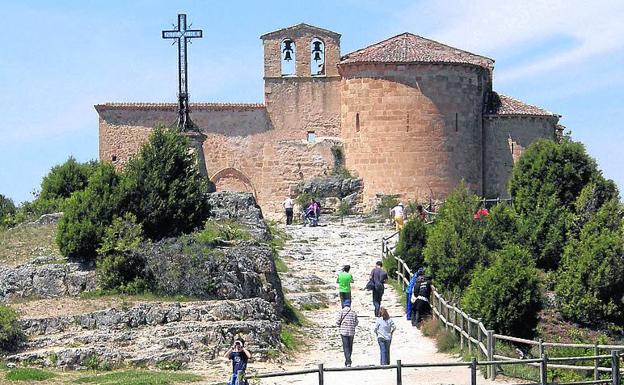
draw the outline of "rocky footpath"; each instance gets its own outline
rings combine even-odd
[[[94,290],[96,286],[94,269],[85,268],[77,263],[57,263],[50,257],[40,257],[30,262],[11,268],[0,265],[0,303],[29,297],[48,298],[79,295],[83,291]]]

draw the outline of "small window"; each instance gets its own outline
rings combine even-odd
[[[310,143],[315,143],[316,141],[316,136],[315,131],[308,131],[307,134],[307,142]]]
[[[117,160],[117,156],[116,155],[112,155],[111,160],[113,162],[115,162]]]
[[[296,73],[296,46],[294,41],[290,39],[286,39],[282,41],[280,46],[281,58],[281,72],[282,76],[294,76]]]
[[[356,113],[355,122],[355,124],[356,132],[360,132],[360,118],[359,113]]]
[[[310,70],[312,76],[325,76],[325,51],[324,42],[318,38],[314,38],[311,42],[310,47],[310,54],[311,52],[310,61]]]
[[[456,113],[455,116],[455,131],[458,132],[458,113]]]

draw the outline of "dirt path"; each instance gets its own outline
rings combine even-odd
[[[290,271],[281,274],[283,286],[287,291],[286,295],[292,302],[305,297],[326,296],[329,300],[329,307],[323,309],[303,311],[310,324],[304,327],[308,348],[304,351],[294,355],[291,360],[282,364],[256,363],[252,365],[255,372],[289,371],[304,368],[313,368],[322,362],[327,367],[343,367],[344,361],[340,339],[334,323],[339,306],[337,291],[336,276],[343,265],[350,264],[354,278],[353,307],[360,317],[354,343],[353,366],[379,364],[379,348],[372,331],[375,322],[370,292],[361,289],[366,283],[369,272],[380,257],[380,238],[393,230],[381,224],[367,223],[360,219],[350,218],[343,223],[326,223],[322,226],[313,228],[294,226],[288,228],[287,232],[291,237],[281,255]],[[387,285],[382,304],[388,309],[397,326],[391,348],[391,362],[416,363],[457,362],[459,358],[438,352],[433,340],[425,337],[405,319],[405,312],[398,302],[398,294]],[[429,368],[425,369],[403,369],[404,384],[424,383],[429,384],[469,384],[469,368]],[[396,383],[396,370],[337,372],[325,374],[325,384],[371,384],[380,385]],[[263,380],[261,384],[318,384],[317,374],[292,377],[284,377]],[[478,376],[478,383],[493,383]]]

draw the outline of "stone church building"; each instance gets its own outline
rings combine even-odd
[[[443,199],[463,178],[477,194],[489,197],[507,197],[506,186],[513,163],[530,143],[539,138],[556,138],[559,128],[558,115],[493,91],[494,60],[409,33],[404,33],[344,55],[340,51],[340,34],[303,23],[261,35],[264,51],[264,104],[191,103],[191,118],[206,137],[203,148],[209,177],[219,190],[252,192],[267,214],[281,212],[281,202],[301,180],[331,174],[337,160],[335,146],[342,146],[346,168],[364,180],[363,204],[368,207],[378,193],[399,194],[406,200]],[[99,115],[99,158],[121,168],[136,153],[153,128],[159,125],[174,125],[177,117],[177,103],[107,103],[94,106]]]

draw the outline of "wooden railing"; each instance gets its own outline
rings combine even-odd
[[[405,364],[398,359],[394,365],[374,366],[339,367],[327,368],[321,363],[315,368],[303,369],[294,371],[253,374],[249,378],[255,379],[297,376],[303,375],[314,374],[318,375],[318,385],[325,385],[325,374],[333,372],[371,371],[380,370],[396,370],[396,385],[403,385],[403,370],[411,368],[456,367],[470,367],[470,385],[477,385],[477,371],[479,366],[488,368],[488,372],[499,366],[512,365],[537,365],[540,369],[539,385],[579,385],[602,384],[621,385],[621,378],[619,362],[622,356],[619,351],[614,350],[610,355],[583,357],[549,358],[545,355],[538,359],[516,359],[495,361],[491,360],[479,361],[473,356],[470,362],[424,363]],[[595,380],[556,383],[547,381],[547,369],[554,367],[550,362],[572,362],[588,359],[611,359],[611,377]]]
[[[431,306],[433,315],[440,320],[446,328],[452,330],[459,339],[460,349],[463,353],[466,349],[469,355],[486,357],[487,362],[514,362],[541,368],[547,367],[580,371],[592,371],[594,380],[577,383],[600,383],[605,381],[600,379],[600,373],[607,372],[613,373],[614,368],[620,374],[619,359],[613,359],[610,367],[603,367],[599,366],[601,360],[606,358],[620,356],[619,351],[624,350],[624,345],[582,344],[561,343],[530,340],[496,333],[492,330],[487,329],[481,320],[473,318],[457,306],[446,301],[436,288],[432,286]],[[394,238],[398,236],[398,231],[389,236],[382,238],[382,255],[384,259],[393,258],[397,263],[396,279],[402,290],[406,288],[412,275],[411,270],[400,257],[395,254]],[[523,359],[519,360],[500,354],[496,349],[497,341],[504,341],[516,344],[524,344],[538,347],[540,359]],[[557,347],[593,349],[594,356],[549,358],[545,349],[549,347]],[[487,365],[487,377],[495,380],[497,373],[497,365]],[[572,365],[565,364],[579,361],[594,361],[594,366]],[[609,351],[611,355],[600,355],[600,351]]]

